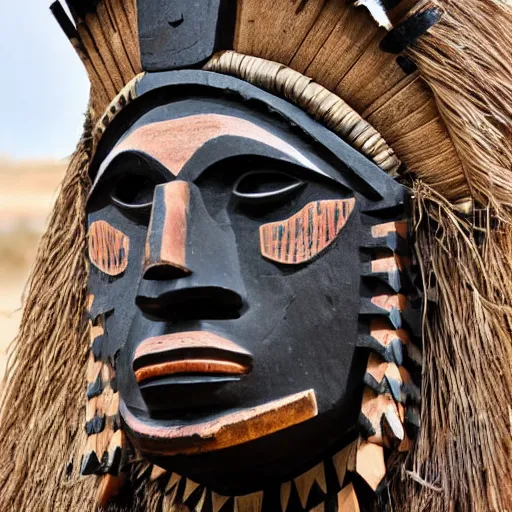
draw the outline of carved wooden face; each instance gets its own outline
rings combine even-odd
[[[368,353],[355,347],[366,328],[359,315],[377,291],[361,279],[371,262],[363,248],[372,244],[372,227],[394,219],[399,212],[386,206],[384,215],[367,214],[383,199],[351,169],[355,161],[345,162],[282,118],[233,100],[189,98],[149,109],[119,138],[101,164],[88,202],[91,311],[93,322],[102,324],[104,333],[93,346],[94,358],[111,364],[119,391],[121,420],[132,443],[150,461],[206,482],[228,481],[234,487],[248,480],[263,482],[285,477],[312,462],[353,432],[359,415]]]

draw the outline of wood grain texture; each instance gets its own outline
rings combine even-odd
[[[117,276],[123,273],[126,269],[128,264],[129,242],[129,237],[109,224],[108,222],[101,220],[92,223],[89,228],[88,235],[89,259],[101,271],[111,276]]]
[[[318,414],[315,394],[313,390],[309,390],[270,402],[266,404],[224,415],[214,420],[203,423],[175,428],[162,427],[149,423],[143,422],[133,415],[122,401],[120,405],[121,414],[125,422],[130,429],[138,433],[138,445],[144,451],[158,455],[192,454],[210,452],[248,442],[298,424],[314,417]]]
[[[330,245],[336,238],[348,220],[355,206],[355,198],[343,200],[328,200],[312,202],[308,204],[300,211],[288,219],[263,225],[260,228],[260,248],[263,256],[272,261],[285,264],[299,264],[309,261]]]
[[[347,446],[342,450],[333,456],[332,460],[336,473],[338,480],[339,486],[342,487],[344,483],[345,478],[347,471],[353,471],[355,468],[355,460],[357,448],[357,440]]]
[[[367,483],[375,492],[385,476],[386,472],[386,468],[384,456],[384,450],[381,446],[364,441],[362,441],[358,449],[357,454],[356,471]]]
[[[404,409],[402,405],[396,403],[392,395],[388,393],[384,393],[380,394],[367,387],[364,392],[361,412],[372,427],[372,431],[366,441],[381,446],[390,447],[395,444],[395,440],[402,441],[404,437],[403,420],[404,422]],[[388,424],[389,429],[387,431],[384,423]]]
[[[382,318],[373,319],[370,325],[370,333],[373,338],[384,347],[387,347],[398,338],[406,346],[409,342],[409,337],[407,333],[404,329],[400,329],[396,330],[391,328],[386,320]]]
[[[338,507],[338,512],[359,512],[360,510],[359,503],[353,484],[350,483],[339,492],[337,501]]]
[[[317,167],[308,160],[295,148],[275,135],[251,122],[240,118],[219,114],[198,114],[181,118],[157,122],[142,126],[132,132],[116,146],[109,156],[109,161],[123,151],[136,150],[145,152],[163,164],[173,175],[178,176],[184,166],[197,151],[209,141],[224,136],[233,136],[246,138],[265,144],[286,154],[301,163],[313,168]]]
[[[390,233],[398,233],[405,240],[407,237],[407,232],[408,228],[407,221],[395,221],[376,225],[372,227],[372,237],[377,238],[386,237]]]
[[[407,299],[405,295],[401,294],[397,294],[395,295],[380,295],[372,297],[371,302],[375,305],[387,311],[391,311],[392,309],[396,309],[401,312],[405,310],[407,306]]]
[[[120,493],[124,482],[124,478],[123,475],[113,475],[108,474],[101,476],[100,481],[98,486],[97,497],[97,501],[98,507],[102,508],[106,507],[113,498]]]
[[[187,182],[176,180],[156,188],[154,205],[148,231],[145,252],[145,271],[171,266],[188,273],[186,266],[187,218],[190,198],[190,189]]]
[[[263,498],[263,492],[262,491],[254,493],[248,495],[235,497],[235,501],[234,512],[262,512]]]
[[[294,479],[295,486],[297,491],[303,508],[307,508],[306,507],[310,493],[314,484],[317,483],[324,494],[327,493],[327,485],[325,475],[324,463],[322,462],[297,478]]]

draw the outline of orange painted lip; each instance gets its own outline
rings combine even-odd
[[[134,372],[137,382],[140,383],[150,379],[178,374],[182,375],[187,373],[200,374],[231,375],[242,375],[246,374],[250,371],[250,367],[227,361],[221,361],[205,359],[184,359],[186,360],[172,361],[153,365],[145,366]]]
[[[192,331],[188,332],[168,334],[144,340],[137,348],[133,357],[133,367],[137,382],[141,383],[149,379],[157,378],[181,374],[207,374],[235,376],[247,375],[252,369],[252,355],[247,351],[235,343],[220,336],[204,331]]]
[[[316,397],[314,390],[310,389],[269,402],[265,404],[229,413],[215,419],[195,424],[184,425],[173,427],[161,426],[151,421],[143,421],[131,413],[122,399],[120,405],[120,413],[129,429],[128,433],[136,446],[144,452],[162,456],[206,453],[246,443],[296,425],[315,417],[318,413]]]

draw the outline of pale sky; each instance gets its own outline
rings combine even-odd
[[[88,80],[80,60],[50,12],[50,0],[22,0],[6,2],[0,0],[2,11],[0,18],[0,156],[19,158],[63,158],[71,154],[80,136],[88,95]]]

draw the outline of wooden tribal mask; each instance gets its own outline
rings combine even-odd
[[[322,477],[316,490],[314,479],[290,493],[290,511],[303,509],[341,491],[356,503],[369,501],[385,477],[386,451],[407,450],[418,424],[418,391],[410,372],[417,373],[420,364],[413,344],[418,316],[409,299],[416,299],[410,273],[406,190],[375,165],[293,105],[240,80],[197,70],[143,76],[134,86],[131,103],[113,118],[102,138],[91,171],[93,185],[88,199],[91,317],[93,328],[88,392],[87,443],[82,462],[82,474],[117,475],[131,458],[143,458],[164,474],[186,476],[201,492],[189,492],[175,483],[174,498],[197,506],[206,491],[229,498],[287,485],[288,480],[328,459],[337,478]]]
[[[512,91],[510,84],[512,25],[510,2],[485,0],[68,0],[56,0],[50,8],[84,64],[92,87],[83,136],[72,158],[33,271],[2,409],[0,428],[0,510],[136,512],[431,512],[512,510],[510,420],[512,389],[510,326],[512,322],[512,178]]]

